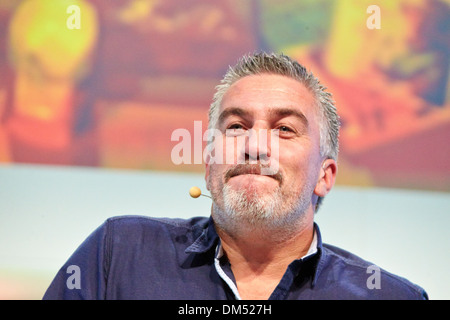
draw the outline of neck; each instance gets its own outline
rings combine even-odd
[[[219,228],[216,229],[222,242],[222,247],[230,263],[239,293],[242,299],[268,299],[279,283],[291,262],[304,256],[308,251],[313,240],[314,232],[313,219],[310,218],[308,223],[303,223],[295,235],[282,241],[275,241],[270,237],[263,237],[263,233],[254,232],[245,236],[237,237],[231,236]]]
[[[283,236],[271,235],[267,232],[259,230],[254,230],[248,234],[237,236],[228,234],[224,230],[217,228],[218,235],[221,239],[223,248],[230,261],[240,261],[249,265],[267,266],[274,264],[278,264],[282,261],[288,261],[288,264],[294,260],[300,258],[308,252],[314,235],[313,219],[305,219],[299,226],[296,233]]]

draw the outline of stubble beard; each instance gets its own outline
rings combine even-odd
[[[264,192],[258,191],[256,186],[254,190],[235,190],[229,184],[225,183],[219,192],[221,192],[222,199],[220,199],[220,194],[211,190],[214,201],[213,202],[212,216],[217,227],[222,230],[230,236],[237,239],[251,235],[264,238],[276,242],[283,242],[296,235],[305,223],[306,212],[310,206],[314,187],[305,184],[299,192],[283,190],[282,186],[285,180],[281,177],[278,187],[272,192]]]

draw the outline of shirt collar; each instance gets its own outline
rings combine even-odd
[[[191,245],[185,249],[185,253],[204,253],[210,250],[214,245],[219,238],[215,229],[214,222],[211,216],[206,225],[201,232],[201,233]]]
[[[316,254],[318,250],[317,248],[318,242],[317,237],[318,239],[317,232],[318,232],[315,227],[314,230],[314,232],[313,239],[311,243],[310,247],[308,251],[301,259],[304,259],[310,256]]]
[[[201,233],[190,246],[185,249],[185,253],[190,253],[199,254],[207,252],[214,247],[216,254],[221,252],[220,247],[217,251],[217,244],[220,244],[220,240],[215,228],[213,219],[210,217],[206,225],[202,227]],[[318,225],[314,222],[314,237],[310,247],[306,255],[296,261],[303,260],[308,260],[315,257],[314,261],[315,265],[314,265],[311,285],[315,286],[319,275],[324,266],[325,260],[322,245],[322,237]]]
[[[312,279],[311,286],[314,287],[316,283],[321,270],[323,269],[324,265],[324,259],[323,246],[321,234],[319,227],[316,223],[314,223],[316,247],[316,252],[312,254],[307,254],[304,258],[315,257],[314,261],[314,265]]]
[[[309,249],[305,255],[300,258],[301,261],[301,259],[305,259],[308,257],[313,255],[318,252],[318,231],[314,230],[314,232],[313,239],[309,248]],[[220,239],[219,241],[216,249],[216,253],[215,257],[219,259],[223,256],[223,251]]]

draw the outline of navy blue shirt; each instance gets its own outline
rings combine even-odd
[[[202,299],[206,300],[225,299],[236,299],[235,280],[226,256],[217,256],[220,241],[211,218],[201,217],[186,219],[153,218],[138,216],[122,216],[109,219],[90,235],[73,254],[59,271],[44,295],[44,299],[158,299],[185,300]],[[302,259],[294,260],[288,267],[280,282],[269,299],[427,299],[427,294],[422,288],[405,279],[387,272],[342,249],[322,243],[319,227],[315,225],[317,241],[317,252]]]

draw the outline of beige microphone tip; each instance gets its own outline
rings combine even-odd
[[[199,188],[195,186],[193,187],[191,187],[189,191],[190,196],[194,198],[198,198],[201,194],[201,192],[200,188]]]

